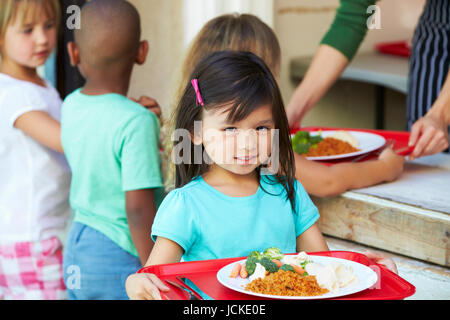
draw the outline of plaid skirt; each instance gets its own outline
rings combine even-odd
[[[37,242],[26,242],[6,244],[0,244],[0,299],[11,300],[57,300],[66,298],[66,291],[63,278],[62,261],[62,244],[58,237],[52,237],[52,238]]]

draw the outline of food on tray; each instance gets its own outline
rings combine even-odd
[[[318,135],[310,135],[309,132],[303,131],[299,131],[292,139],[292,144],[295,152],[302,155],[309,157],[331,156],[355,152],[360,151],[357,147],[359,144],[358,140],[347,131],[338,131],[331,134],[324,138],[322,136],[320,130]]]
[[[247,259],[243,264],[237,263],[233,266],[230,277],[235,278],[239,276],[244,279],[248,278],[250,282],[246,284],[245,289],[257,293],[288,296],[316,296],[335,291],[357,281],[356,277],[351,269],[340,263],[334,262],[326,266],[313,262],[305,252],[301,252],[296,255],[285,255],[281,253],[279,249],[275,247],[270,247],[263,252],[253,251],[248,255]]]
[[[313,135],[315,136],[310,135],[310,133],[306,131],[298,131],[291,140],[294,151],[299,154],[306,154],[311,148],[315,148],[323,139],[321,135],[320,130],[318,135]]]
[[[330,156],[343,154],[355,152],[360,151],[359,149],[355,148],[347,142],[334,138],[326,137],[319,143],[314,148],[310,148],[306,156],[309,157]]]
[[[309,263],[306,267],[306,271],[311,275],[315,276],[321,288],[325,288],[330,291],[333,292],[337,291],[339,288],[344,287],[352,283],[357,281],[357,279],[350,268],[338,263],[331,263],[330,265],[324,266],[317,263]]]
[[[255,269],[253,273],[249,276],[249,280],[252,282],[253,280],[260,279],[264,279],[264,278],[266,275],[266,270],[264,266],[261,265],[263,264],[257,263],[255,265]]]
[[[282,270],[279,270],[278,272],[270,274],[264,278],[259,278],[250,282],[245,289],[257,293],[285,296],[317,296],[328,292],[328,290],[320,287],[314,276],[302,276],[294,272]]]
[[[335,138],[336,139],[341,140],[348,143],[355,148],[357,148],[359,144],[358,140],[350,133],[349,132],[344,130],[340,130],[328,135],[327,137]]]

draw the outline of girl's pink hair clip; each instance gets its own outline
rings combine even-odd
[[[198,83],[198,79],[192,79],[191,82],[194,88],[196,94],[197,100],[197,105],[200,104],[201,106],[205,106],[204,105],[199,89]]]

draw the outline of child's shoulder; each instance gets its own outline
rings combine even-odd
[[[32,82],[16,79],[7,75],[0,73],[0,88],[2,89],[0,92],[0,103],[3,105],[17,106],[36,107],[41,107],[47,109],[49,101],[57,103],[59,107],[61,104],[61,100],[59,94],[54,87],[46,81],[45,82],[46,86],[41,86]]]
[[[175,198],[183,199],[193,197],[197,197],[201,196],[202,191],[205,187],[205,183],[202,183],[202,179],[201,177],[197,177],[195,178],[194,178],[188,183],[181,187],[173,189],[167,194],[166,198],[172,199]]]
[[[141,105],[122,95],[113,93],[94,96],[86,95],[82,93],[82,88],[80,88],[68,95],[63,102],[63,110],[72,110],[78,112],[80,107],[86,108],[92,114],[98,113],[100,115],[104,115],[106,111],[109,118],[116,118],[125,122],[136,117],[152,118],[156,118],[156,116]]]
[[[201,179],[202,178],[198,177],[193,179],[190,182],[183,186],[172,190],[168,193],[168,195],[170,194],[180,196],[184,196],[192,194],[196,194],[202,187]]]
[[[3,90],[1,91],[5,93],[9,92],[7,91],[16,93],[17,92],[27,92],[25,93],[33,92],[37,92],[38,90],[38,86],[32,82],[20,80],[4,74],[0,73],[0,86],[2,89],[6,89],[8,90]]]

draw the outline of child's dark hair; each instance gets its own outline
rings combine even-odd
[[[177,107],[178,112],[176,116],[175,129],[185,129],[194,135],[194,122],[202,120],[202,109],[210,110],[225,108],[229,109],[228,120],[231,124],[243,120],[260,106],[267,104],[271,106],[274,128],[279,130],[279,171],[273,175],[276,180],[270,182],[282,184],[293,209],[295,212],[295,167],[293,151],[289,134],[289,127],[279,87],[270,70],[262,60],[250,52],[234,51],[218,51],[207,56],[199,62],[191,75],[191,79],[198,79],[198,85],[204,106],[197,103],[196,92],[189,81],[186,86]],[[204,147],[196,145],[191,141],[190,161],[176,165],[176,180],[175,185],[178,189],[188,183],[193,179],[202,175],[208,171],[209,165],[203,161],[199,164],[195,164],[194,154],[204,154]],[[270,175],[260,175],[260,167],[257,171],[259,177],[270,180]]]

